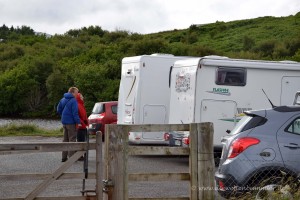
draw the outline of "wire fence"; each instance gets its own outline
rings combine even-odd
[[[277,199],[300,199],[300,178],[299,174],[300,170],[300,160],[288,161],[276,160],[276,157],[272,160],[253,160],[241,155],[232,159],[221,160],[219,167],[216,170],[215,178],[216,186],[214,189],[218,191],[219,195],[227,199]],[[300,153],[298,157],[300,159]]]

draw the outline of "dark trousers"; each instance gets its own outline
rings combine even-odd
[[[77,132],[77,142],[85,142],[86,141],[87,129],[78,129]]]
[[[76,133],[77,133],[76,129],[76,125],[74,124],[69,124],[67,125],[63,125],[63,131],[64,135],[63,142],[76,142]],[[68,158],[69,157],[70,157],[76,152],[74,151],[63,151],[62,154],[62,158],[63,160]]]

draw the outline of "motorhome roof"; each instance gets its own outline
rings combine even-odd
[[[191,59],[186,59],[175,61],[174,67],[178,66],[182,67],[183,66],[195,66],[195,65],[197,66],[199,62],[199,59],[201,58],[189,58]]]
[[[237,59],[232,59],[228,58],[225,59],[221,57],[220,58],[216,58],[202,57],[204,58],[199,58],[199,61],[200,65],[210,66],[214,66],[235,67],[254,68],[261,69],[280,70],[284,69],[285,70],[295,70],[299,71],[300,69],[300,63],[296,62],[284,61],[273,61],[257,60]],[[241,62],[243,62],[242,66]]]
[[[136,62],[142,59],[143,58],[156,58],[163,59],[161,58],[170,59],[179,59],[177,58],[183,59],[187,59],[191,57],[185,56],[175,56],[171,54],[152,54],[150,55],[144,55],[129,57],[125,57],[122,59],[122,63],[129,63]]]
[[[179,66],[177,67],[188,66],[192,66],[199,65],[204,66],[233,67],[238,67],[263,69],[278,70],[282,70],[282,69],[286,70],[299,71],[300,69],[300,64],[299,62],[289,61],[275,61],[257,60],[237,59],[233,59],[225,57],[217,56],[206,56],[204,57],[200,57],[191,59],[179,60],[175,62],[175,66],[173,67]]]

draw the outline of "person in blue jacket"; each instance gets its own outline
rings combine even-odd
[[[66,92],[63,97],[60,101],[57,107],[57,111],[58,113],[61,117],[61,121],[63,125],[63,134],[64,132],[63,142],[76,142],[77,130],[79,124],[81,123],[80,120],[78,112],[78,105],[77,101],[75,97],[77,96],[79,91],[78,88],[74,87],[70,87],[67,94]],[[63,151],[62,154],[62,162],[63,162],[67,161],[68,157],[70,158],[75,152],[73,151]]]

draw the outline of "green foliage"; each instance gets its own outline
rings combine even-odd
[[[1,126],[0,133],[0,137],[7,136],[36,136],[59,137],[63,136],[63,134],[62,130],[50,130],[42,129],[34,125],[24,125],[10,124],[12,125]]]
[[[0,101],[0,115],[5,116],[58,117],[55,109],[58,102],[70,86],[77,86],[85,98],[85,103],[88,113],[92,110],[94,103],[98,101],[108,101],[117,100],[121,71],[121,61],[124,57],[157,53],[172,54],[176,56],[196,56],[217,55],[235,58],[274,60],[289,60],[300,61],[300,12],[294,16],[282,17],[262,17],[255,19],[241,20],[224,23],[219,21],[211,24],[191,25],[188,29],[168,31],[143,35],[123,30],[107,31],[98,26],[92,26],[69,30],[64,35],[56,35],[49,37],[45,34],[35,34],[30,27],[24,26],[15,28],[4,25],[0,26],[0,90],[1,94]]]
[[[20,114],[21,113],[25,111],[27,106],[25,102],[28,97],[29,99],[30,92],[32,87],[33,88],[37,83],[30,77],[29,70],[29,69],[24,66],[20,66],[15,68],[14,69],[5,71],[0,77],[0,91],[2,95],[1,94],[0,101],[0,113],[4,115]]]

